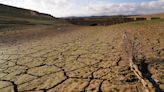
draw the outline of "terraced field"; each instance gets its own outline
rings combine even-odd
[[[155,81],[153,86],[159,91],[164,89],[164,65],[163,61],[164,49],[164,22],[161,20],[147,21],[130,23],[103,27],[104,26],[88,27],[75,26],[71,25],[67,26],[59,25],[60,26],[47,25],[33,25],[17,27],[11,27],[0,29],[0,92],[145,92],[145,88],[143,86],[141,82],[130,68],[128,58],[126,55],[124,47],[125,43],[123,36],[124,32],[126,32],[130,40],[132,40],[132,36],[136,35],[135,42],[137,43],[138,51],[143,52],[137,54],[138,61],[142,59],[147,60],[147,69],[151,74],[151,78]],[[147,73],[142,72],[146,75]]]

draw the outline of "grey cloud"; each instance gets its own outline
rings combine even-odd
[[[98,15],[109,15],[124,14],[124,15],[129,14],[140,14],[155,13],[164,12],[164,0],[158,0],[156,1],[146,2],[138,4],[136,3],[124,3],[116,4],[117,3],[104,4],[106,3],[102,4],[103,3],[99,4],[92,5],[86,6],[88,7],[84,9],[88,12],[91,12],[91,15],[97,14]]]

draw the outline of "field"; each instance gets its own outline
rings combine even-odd
[[[87,26],[73,25],[63,21],[62,19],[60,20],[56,19],[57,22],[55,23],[50,20],[43,21],[44,23],[34,19],[29,20],[32,24],[25,24],[19,23],[17,19],[14,18],[17,24],[10,22],[0,24],[0,92],[145,92],[146,88],[154,89],[158,92],[164,91],[164,62],[164,20],[162,19],[142,21],[132,22],[120,24],[109,26]],[[135,57],[135,61],[142,65],[138,65],[143,75],[145,80],[147,79],[149,84],[145,88],[143,85],[143,81],[140,80],[132,69],[129,63],[129,59],[128,54],[125,47],[129,44],[127,40],[135,43],[133,46],[136,52]],[[125,33],[128,38],[129,39],[125,39]],[[36,22],[31,22],[32,21],[38,21]],[[6,20],[8,21],[8,17]]]

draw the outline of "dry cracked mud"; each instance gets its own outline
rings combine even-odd
[[[81,27],[75,26],[71,27],[67,26],[65,28],[58,26],[59,27],[47,26],[35,26],[32,28],[19,28],[3,29],[4,31],[0,32],[0,92],[144,92],[144,88],[141,83],[130,68],[129,64],[122,47],[123,40],[122,35],[126,30],[129,35],[136,29],[127,30],[122,27],[118,28],[102,27]],[[159,56],[161,60],[164,53],[164,38],[164,31],[159,28],[151,27],[157,30],[150,31],[145,31],[141,34],[143,38],[140,38],[143,43],[144,53],[147,60],[154,57]],[[160,88],[160,89],[164,89],[164,65],[163,61],[156,60],[156,63],[152,58],[148,67],[152,75],[152,78],[156,81]],[[144,30],[137,30],[141,32]]]

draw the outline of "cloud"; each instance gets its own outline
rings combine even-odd
[[[131,14],[144,14],[155,13],[164,12],[164,0],[157,0],[144,2],[138,3],[117,3],[112,2],[112,0],[100,0],[102,1],[94,0],[0,0],[0,4],[2,1],[2,3],[11,5],[24,8],[35,10],[41,12],[50,14],[57,17],[77,16],[91,16],[96,15],[94,16],[109,15],[113,15],[122,14],[126,15]]]
[[[88,13],[89,11],[91,15],[113,15],[122,14],[126,15],[131,14],[144,14],[157,13],[164,12],[164,0],[156,0],[158,1],[154,1],[139,3],[106,3],[96,4],[88,5],[85,9]]]

